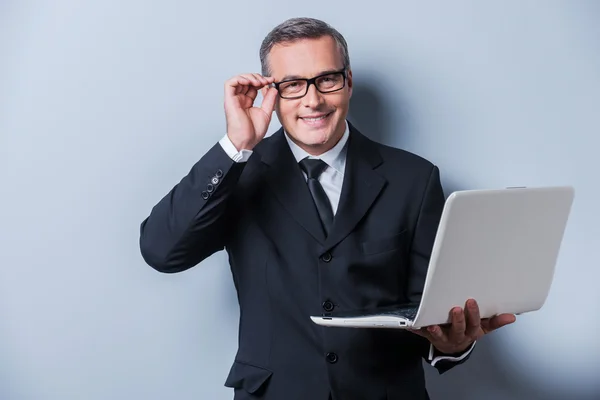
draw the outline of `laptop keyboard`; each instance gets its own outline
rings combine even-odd
[[[391,316],[404,318],[410,320],[414,320],[417,314],[419,308],[419,304],[408,304],[404,305],[389,306],[377,309],[377,308],[364,309],[347,312],[326,313],[322,315],[325,317],[350,318],[359,318],[367,316]]]
[[[416,304],[415,306],[411,306],[403,307],[393,310],[385,311],[377,314],[381,315],[391,315],[403,317],[412,320],[415,318],[418,310],[418,306]]]

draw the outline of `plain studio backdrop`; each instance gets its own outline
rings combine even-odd
[[[600,192],[597,161],[600,138],[600,1],[368,1],[304,1],[299,4],[262,0],[250,2],[150,1],[29,1],[3,0],[0,5],[0,400],[155,400],[230,399],[233,392],[222,386],[236,351],[238,307],[225,253],[218,253],[194,269],[175,275],[159,274],[143,263],[138,246],[139,225],[155,204],[225,132],[222,83],[232,75],[260,70],[257,49],[271,27],[292,16],[314,16],[332,23],[348,40],[355,81],[350,119],[370,137],[422,155],[440,166],[446,194],[458,189],[573,184],[577,192],[550,296],[542,311],[520,317],[518,323],[484,338],[468,363],[440,377],[427,368],[432,399],[599,399],[600,267]],[[280,126],[275,116],[270,133]]]

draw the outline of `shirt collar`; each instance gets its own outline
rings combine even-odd
[[[344,174],[346,158],[346,145],[349,135],[349,127],[347,121],[345,123],[346,128],[342,137],[335,146],[323,154],[316,156],[311,155],[305,151],[292,141],[286,131],[284,135],[297,162],[298,162],[307,157],[315,159],[320,159],[334,169],[339,173]]]

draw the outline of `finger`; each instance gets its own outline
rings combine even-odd
[[[253,100],[255,100],[257,96],[258,92],[258,91],[255,87],[251,86],[250,86],[245,94],[245,95],[249,97]]]
[[[270,82],[267,78],[259,74],[258,74],[254,73],[256,74],[251,74],[263,85],[267,86]]]
[[[466,330],[465,335],[471,338],[476,338],[477,334],[478,335],[481,324],[479,308],[477,302],[471,299],[466,302],[465,308],[466,312]]]
[[[265,76],[257,73],[253,74],[253,75],[262,81],[263,81],[267,84],[272,83],[274,80],[274,78],[269,76]]]
[[[407,328],[407,330],[415,334],[425,338],[430,339],[431,337],[431,336],[427,330],[426,328],[419,328],[421,329],[415,328]]]
[[[243,77],[248,83],[242,86],[243,90],[239,93],[254,98],[252,99],[256,98],[257,91],[264,86],[263,82],[252,74],[243,75]]]
[[[451,312],[451,320],[452,324],[450,328],[450,340],[460,342],[464,339],[466,327],[466,322],[465,315],[463,311],[460,307],[455,307]]]
[[[245,85],[241,85],[236,88],[236,94],[240,94],[245,95],[250,89],[252,87],[250,82],[247,82],[249,83]]]
[[[263,99],[261,106],[261,107],[265,113],[269,116],[271,115],[274,109],[277,95],[278,94],[277,89],[273,88],[267,88],[266,90],[266,94]]]
[[[260,89],[261,91],[261,93],[264,99],[266,97],[270,88],[270,86],[268,85],[266,85]]]
[[[432,325],[434,326],[429,326],[427,329],[432,338],[432,342],[443,343],[447,342],[448,338],[440,326],[436,325]]]
[[[242,75],[238,75],[233,77],[228,80],[227,80],[226,84],[229,86],[235,87],[241,85],[247,85],[251,84],[251,80],[246,76]]]
[[[260,88],[266,84],[266,81],[263,81],[263,77],[257,74],[252,73],[248,73],[246,74],[242,74],[242,76],[250,81],[252,85],[258,88]]]
[[[226,83],[226,89],[228,93],[235,94],[246,93],[251,85],[259,89],[267,84],[262,82],[251,74],[243,74],[230,78]]]
[[[512,314],[502,314],[491,318],[483,320],[482,323],[485,333],[489,333],[497,329],[510,324],[514,323],[516,320],[516,316]]]
[[[230,79],[226,82],[225,87],[226,94],[233,95],[241,93],[250,84],[249,80],[241,76],[237,76]]]

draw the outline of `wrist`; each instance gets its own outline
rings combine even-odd
[[[444,349],[444,348],[441,349],[434,345],[433,346],[436,352],[443,356],[452,357],[458,357],[465,353],[468,349],[472,347],[474,342],[469,342],[465,344],[466,345],[456,347],[454,346],[451,348]]]
[[[251,141],[243,139],[239,139],[227,133],[227,136],[238,152],[244,150],[251,150],[254,148],[255,144]]]
[[[244,149],[239,150],[226,133],[219,142],[219,143],[224,151],[233,161],[237,163],[244,162],[248,161],[253,152],[252,150]]]

